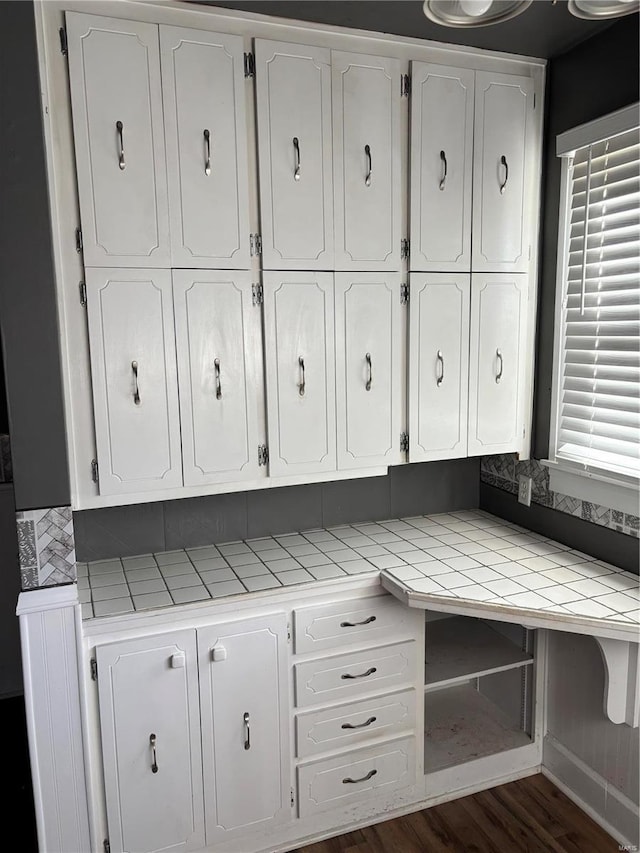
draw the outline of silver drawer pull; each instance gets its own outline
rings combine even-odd
[[[443,169],[441,179],[439,183],[439,190],[442,191],[445,189],[445,185],[447,176],[447,161],[445,151],[441,149],[440,153],[440,157]]]
[[[220,365],[220,361],[217,357],[214,361],[215,378],[216,386],[216,399],[220,400],[222,398],[221,377]]]
[[[357,627],[369,624],[377,620],[377,616],[370,616],[370,617],[362,621],[354,623],[350,622],[341,622],[340,625],[341,628],[350,628]]]
[[[359,779],[353,779],[349,777],[342,780],[343,784],[356,784],[362,782],[367,781],[377,775],[377,769],[373,769],[367,774]]]
[[[372,361],[370,353],[365,353],[365,360],[367,365],[368,371],[368,378],[365,385],[365,388],[367,392],[371,390],[372,384]]]
[[[120,170],[124,170],[126,166],[125,159],[124,151],[123,132],[123,123],[119,119],[116,123],[116,127],[118,138],[119,149],[118,156],[118,162]]]
[[[141,401],[139,390],[138,379],[138,364],[135,360],[131,362],[131,367],[133,375],[134,383],[133,399],[135,405],[140,405]]]
[[[299,181],[301,173],[301,160],[299,139],[295,136],[293,139],[293,144],[295,157],[294,178],[295,181]]]
[[[496,349],[496,356],[499,361],[499,369],[495,377],[496,383],[500,383],[503,373],[503,357],[500,349]]]
[[[299,357],[298,362],[300,370],[300,381],[298,385],[299,391],[299,396],[304,396],[306,388],[305,365],[303,357]]]
[[[372,176],[372,159],[370,145],[366,144],[364,150],[368,161],[367,172],[365,179],[365,184],[367,187],[371,186]]]
[[[504,194],[507,185],[509,174],[509,170],[507,160],[503,154],[501,157],[500,164],[504,167],[505,173],[504,181],[500,185],[500,189],[499,187],[500,194]]]
[[[341,729],[358,729],[362,728],[367,727],[376,722],[377,719],[374,715],[364,722],[358,724],[346,723],[341,725]]]
[[[373,674],[377,671],[377,667],[372,667],[365,672],[356,675],[350,674],[342,674],[340,679],[355,679],[364,678],[368,677]]]
[[[158,772],[157,756],[156,751],[157,738],[155,733],[151,733],[149,737],[149,742],[152,752],[152,759],[151,770],[154,774]]]
[[[444,378],[444,359],[441,351],[438,349],[437,355],[437,359],[439,370],[436,383],[438,388],[442,385]]]
[[[211,172],[210,140],[210,132],[208,129],[204,129],[203,133],[205,146],[205,166],[204,171],[206,176],[210,176]]]
[[[249,750],[251,745],[250,742],[250,723],[249,725],[250,716],[248,712],[245,712],[243,716],[243,720],[245,727],[245,734],[244,749]]]

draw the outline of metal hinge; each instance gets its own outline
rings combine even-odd
[[[402,432],[400,435],[400,448],[401,452],[405,453],[409,453],[409,434],[406,432]]]
[[[60,51],[63,56],[67,56],[68,52],[68,45],[66,27],[59,27]]]
[[[250,256],[257,256],[262,254],[262,243],[261,236],[256,233],[250,234]]]
[[[255,78],[255,58],[253,53],[248,52],[244,54],[244,74],[245,78]]]
[[[82,307],[86,307],[87,303],[87,294],[86,283],[83,281],[79,281],[79,293],[80,303]]]
[[[104,853],[110,853],[111,849],[110,847],[110,843],[108,839],[104,839],[103,845],[104,849]]]
[[[79,254],[83,249],[83,243],[82,232],[80,228],[76,228],[75,233],[76,250]]]
[[[97,662],[95,658],[90,658],[90,665],[91,681],[97,681]]]
[[[259,466],[266,466],[268,462],[269,456],[268,449],[267,445],[263,444],[258,446],[258,462]]]
[[[295,795],[294,790],[292,787],[290,790],[290,797],[291,807],[295,807]]]
[[[252,284],[252,302],[254,306],[262,305],[264,301],[264,293],[262,284],[258,283],[259,284]]]
[[[401,260],[408,259],[410,250],[410,242],[407,238],[401,239]]]
[[[402,283],[400,286],[400,301],[401,305],[405,305],[409,303],[410,295],[410,288],[408,283]]]
[[[407,74],[403,74],[401,77],[401,97],[409,97],[411,90],[411,77]]]
[[[97,459],[93,459],[91,463],[91,472],[92,480],[95,484],[99,482],[99,471]]]

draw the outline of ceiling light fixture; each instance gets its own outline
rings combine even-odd
[[[425,16],[439,25],[459,28],[487,26],[505,21],[515,17],[527,9],[534,0],[424,0],[423,9]]]
[[[640,4],[639,0],[569,0],[568,7],[570,12],[575,16],[582,19],[595,20],[618,17],[635,13],[640,9]]]

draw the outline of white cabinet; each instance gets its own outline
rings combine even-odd
[[[122,641],[98,647],[97,655],[100,718],[109,840],[112,853],[184,853],[204,847],[202,764],[198,702],[198,675],[195,630],[182,630],[163,635]]]
[[[293,272],[266,272],[264,276],[264,312],[267,409],[269,444],[269,469],[272,476],[330,471],[336,468],[334,310],[333,276],[329,273]]]
[[[486,72],[476,72],[473,206],[473,237],[472,268],[474,272],[528,272],[531,247],[530,198],[532,145],[531,134],[534,90],[533,79]]]
[[[401,422],[400,383],[401,340],[400,335],[400,275],[387,273],[335,274],[336,366],[338,469],[351,469],[399,463]]]
[[[400,169],[401,134],[400,113],[400,62],[392,59],[332,51],[331,56],[333,123],[333,162],[335,234],[335,270],[379,271],[400,269],[401,180]]]
[[[411,277],[409,379],[409,430],[410,442],[409,455],[412,462],[467,456],[467,423],[469,347],[470,276],[466,274],[425,274],[413,273]]]
[[[471,207],[473,136],[474,71],[417,62],[413,62],[411,106],[410,265],[410,270],[449,272],[469,270],[471,261]]]
[[[291,818],[290,743],[288,712],[287,647],[286,615],[281,613],[203,629],[198,632],[202,713],[202,736],[206,801],[207,845],[235,835],[264,831]]]
[[[324,48],[255,39],[259,167],[262,228],[263,263],[264,269],[333,269],[333,206],[332,189],[330,51]]]
[[[243,56],[243,38],[236,36],[160,25],[160,41],[171,224],[171,262],[173,266],[242,269],[250,269],[249,236],[247,134]]]
[[[68,12],[66,16],[75,149],[85,266],[168,267],[170,258],[168,213],[158,35],[157,25]]]
[[[522,442],[523,373],[525,368],[524,354],[527,337],[527,306],[528,296],[527,277],[523,275],[496,274],[476,275],[472,277],[470,352],[468,453],[472,456],[516,451]]]
[[[87,269],[86,282],[97,455],[101,494],[122,494],[165,489],[182,485],[179,414],[173,310],[171,292],[171,276],[169,271],[136,269],[95,269]]]
[[[174,270],[173,285],[182,431],[183,468],[185,486],[253,479],[260,477],[257,457],[258,435],[258,404],[262,389],[262,378],[259,373],[260,311],[253,303],[250,272],[221,272]]]

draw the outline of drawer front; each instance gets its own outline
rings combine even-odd
[[[416,642],[402,643],[334,656],[318,660],[306,661],[295,665],[296,702],[299,707],[363,696],[373,692],[381,693],[399,686],[412,686],[416,677]]]
[[[384,737],[392,737],[413,732],[416,725],[416,695],[413,689],[385,696],[371,698],[325,709],[298,714],[296,721],[297,758],[304,758],[331,750],[348,748],[361,745],[373,739]]]
[[[388,594],[354,601],[345,601],[294,610],[295,650],[297,654],[345,646],[350,647],[355,643],[363,644],[384,642],[388,638],[410,637],[414,635],[412,616],[411,611]]]
[[[415,762],[416,744],[412,737],[349,753],[298,767],[299,807],[300,818],[329,809],[342,807],[352,802],[386,795],[398,789],[416,784],[416,766]]]

